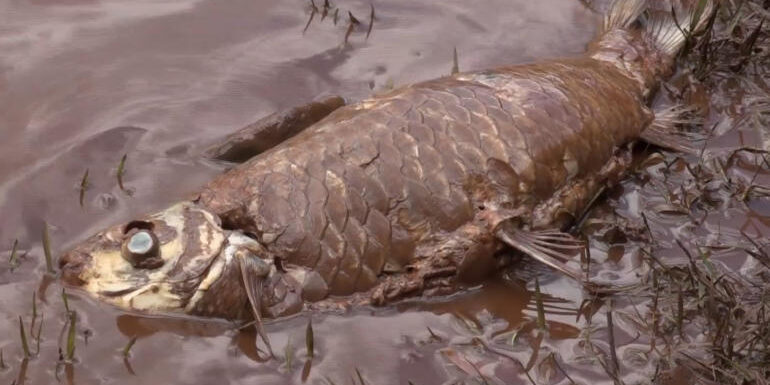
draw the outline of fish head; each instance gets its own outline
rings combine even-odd
[[[221,228],[217,216],[191,202],[181,202],[155,214],[148,215],[144,218],[108,228],[90,237],[59,258],[62,280],[67,284],[78,287],[100,300],[128,310],[144,312],[178,312],[182,310],[221,253],[226,241],[226,231]]]
[[[304,268],[285,267],[257,241],[241,231],[224,229],[216,215],[197,203],[187,201],[178,203],[164,210],[127,223],[108,228],[88,238],[61,256],[59,262],[61,277],[65,284],[76,287],[99,300],[125,310],[151,314],[179,313],[233,319],[247,318],[253,308],[251,304],[256,303],[261,315],[272,318],[301,311],[303,287],[314,282]],[[250,287],[254,295],[249,297]]]

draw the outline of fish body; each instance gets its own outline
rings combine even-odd
[[[609,64],[590,59],[574,59],[468,73],[416,84],[337,110],[322,121],[270,151],[218,177],[204,188],[197,202],[220,217],[224,226],[250,232],[268,251],[288,264],[307,268],[321,275],[329,295],[348,295],[373,289],[386,272],[400,272],[420,258],[430,258],[472,227],[491,239],[472,240],[490,256],[498,248],[493,239],[494,216],[516,211],[523,224],[545,226],[553,224],[555,211],[542,205],[559,191],[571,199],[560,200],[563,213],[576,216],[606,179],[597,174],[616,157],[623,145],[637,138],[652,119],[638,84]],[[481,271],[494,269],[493,258],[482,258],[466,268]],[[456,255],[446,263],[458,265],[465,256]]]
[[[677,46],[669,46],[673,35],[635,30],[632,24],[646,7],[642,0],[617,0],[605,21],[605,28],[584,56],[459,74],[403,87],[337,110],[304,131],[212,180],[192,199],[138,221],[114,227],[90,238],[61,258],[64,279],[107,301],[122,307],[151,312],[176,312],[229,318],[276,317],[297,312],[307,303],[319,303],[343,296],[359,303],[383,304],[409,295],[450,293],[483,279],[505,262],[496,256],[503,247],[512,246],[554,266],[555,249],[569,249],[575,245],[558,229],[582,212],[601,188],[621,177],[631,159],[628,146],[653,126],[654,113],[646,106],[658,80],[670,72]],[[647,31],[655,31],[657,21],[650,19]],[[663,32],[676,28],[669,19]]]

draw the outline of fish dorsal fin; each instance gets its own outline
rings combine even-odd
[[[241,163],[274,147],[323,119],[337,109],[345,105],[344,99],[338,96],[332,96],[312,102],[270,115],[237,131],[226,138],[223,143],[211,147],[204,152],[208,158],[234,163]]]

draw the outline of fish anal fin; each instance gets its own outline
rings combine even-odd
[[[689,107],[677,105],[672,107],[658,109],[654,112],[655,117],[651,124],[641,133],[640,138],[649,143],[662,148],[684,153],[696,155],[700,153],[705,137],[697,133],[680,131],[677,126],[683,124],[701,124],[700,119],[688,117],[696,110]]]
[[[208,158],[235,163],[241,163],[274,147],[321,120],[337,109],[345,105],[344,99],[338,96],[331,96],[270,115],[237,131],[229,136],[221,143],[208,148],[204,153]]]

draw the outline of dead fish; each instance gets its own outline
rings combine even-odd
[[[659,81],[671,74],[675,57],[686,38],[668,12],[651,9],[645,0],[616,0],[605,17],[602,31],[583,56],[453,75],[408,86],[351,105],[331,108],[316,122],[308,122],[307,109],[297,109],[287,115],[305,128],[290,138],[277,122],[268,131],[276,146],[249,151],[250,146],[228,146],[218,153],[248,160],[211,181],[196,197],[144,218],[110,228],[83,241],[59,259],[64,281],[123,309],[154,313],[181,313],[235,319],[256,319],[262,336],[261,319],[293,314],[312,303],[331,306],[342,303],[382,305],[404,297],[450,293],[479,282],[499,268],[498,251],[509,246],[581,281],[585,279],[569,258],[584,245],[560,228],[585,208],[601,188],[619,179],[628,168],[631,155],[629,143],[640,139],[687,151],[688,143],[672,140],[670,113],[657,117],[647,105]],[[677,12],[679,26],[688,27],[687,10]],[[259,131],[238,143],[259,142]]]

